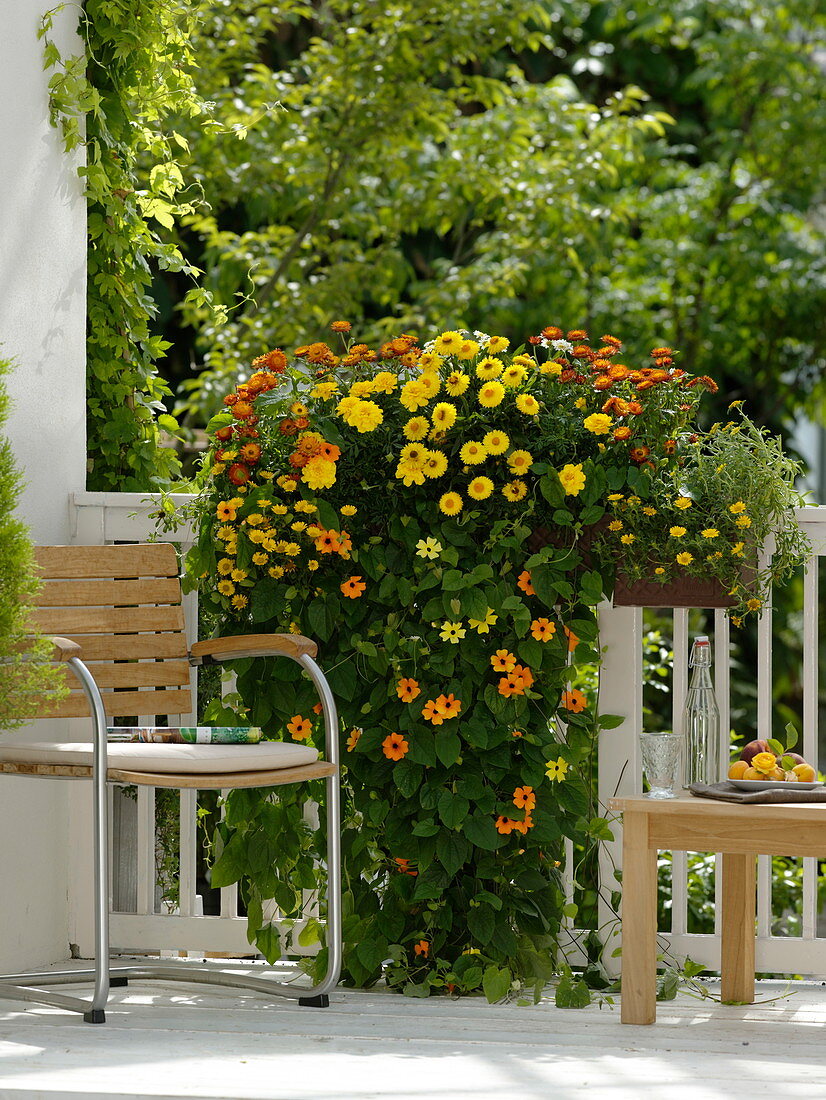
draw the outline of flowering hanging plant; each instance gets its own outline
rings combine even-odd
[[[566,837],[581,854],[606,833],[591,783],[596,741],[619,720],[597,714],[578,672],[599,662],[595,607],[612,584],[614,564],[595,555],[594,530],[611,506],[672,465],[710,379],[693,377],[675,365],[669,348],[657,348],[643,364],[623,364],[620,339],[607,334],[593,348],[585,332],[550,327],[512,351],[506,338],[447,330],[423,345],[404,334],[375,349],[351,341],[347,322],[335,322],[341,348],[320,342],[263,355],[209,425],[212,441],[196,506],[201,536],[189,559],[189,573],[219,631],[295,631],[314,637],[342,714],[350,826],[344,840],[349,879],[344,970],[351,981],[367,985],[384,970],[389,983],[415,995],[482,988],[492,1000],[521,985],[541,988],[553,969],[562,917],[575,915],[558,878]],[[237,684],[253,721],[275,736],[312,740],[320,730],[311,686],[274,661],[266,676],[239,661]],[[255,854],[263,811],[235,792],[244,805],[228,814],[227,852],[213,869],[219,885],[244,875],[251,934],[265,953],[278,954],[271,926],[263,923],[262,901],[275,886]],[[296,916],[307,881],[307,864],[297,860],[281,908]]]

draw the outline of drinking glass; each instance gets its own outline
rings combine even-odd
[[[674,789],[679,783],[683,739],[681,735],[668,731],[640,733],[640,746],[643,769],[650,788],[646,797],[654,799],[666,799],[676,797]]]

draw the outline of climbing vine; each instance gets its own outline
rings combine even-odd
[[[176,432],[178,422],[164,410],[163,398],[171,392],[155,365],[170,345],[150,330],[158,308],[151,291],[154,270],[182,271],[194,279],[187,301],[194,306],[211,308],[211,296],[197,285],[199,272],[161,232],[173,228],[177,219],[196,210],[201,197],[185,183],[183,168],[189,144],[171,125],[173,119],[200,116],[209,127],[208,111],[196,93],[190,73],[192,59],[189,41],[196,19],[195,9],[181,0],[88,0],[79,8],[79,33],[86,49],[82,55],[63,57],[52,37],[54,18],[66,5],[52,9],[42,18],[39,36],[44,42],[44,66],[54,70],[49,82],[51,120],[61,127],[67,152],[84,145],[86,162],[78,171],[85,181],[88,210],[87,373],[88,488],[98,490],[136,491],[160,486],[176,476],[181,467],[174,449],[161,447],[161,431]]]

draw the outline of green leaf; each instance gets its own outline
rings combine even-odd
[[[786,741],[786,750],[788,751],[792,750],[797,743],[799,738],[797,730],[793,723],[789,722],[785,727]]]
[[[470,932],[479,944],[484,948],[489,943],[494,932],[496,920],[495,913],[490,907],[480,905],[467,909],[467,925]]]
[[[312,917],[307,920],[305,925],[301,930],[298,936],[298,942],[300,946],[305,947],[312,946],[320,941],[320,935],[321,927],[317,919]]]
[[[245,836],[239,831],[234,834],[212,867],[211,876],[211,884],[216,888],[228,886],[238,881],[248,869],[246,854],[246,843]]]
[[[444,789],[439,797],[438,804],[438,812],[444,824],[449,828],[453,828],[466,820],[470,806],[468,799]]]
[[[656,997],[657,1001],[670,1001],[675,999],[679,988],[680,980],[680,971],[674,967],[666,967],[662,974],[659,975],[657,981],[657,992]]]
[[[479,815],[473,815],[464,822],[462,831],[472,844],[486,851],[493,851],[501,847],[506,843],[508,838],[496,831],[493,818]]]
[[[441,732],[438,728],[435,737],[435,745],[436,755],[444,766],[448,767],[455,763],[459,758],[461,751],[461,742],[457,734],[453,731]]]
[[[430,985],[426,982],[417,984],[409,982],[403,987],[402,991],[404,996],[416,998],[428,998],[431,994],[431,990]]]
[[[461,834],[451,831],[442,834],[437,843],[436,853],[437,857],[447,873],[452,878],[467,860],[470,852],[470,844]]]
[[[487,1001],[492,1004],[504,999],[510,991],[512,980],[511,971],[507,968],[500,968],[492,965],[485,968],[482,985]]]
[[[591,1003],[591,993],[586,983],[582,980],[574,981],[573,976],[565,975],[558,982],[555,993],[555,1004],[557,1008],[585,1008]]]
[[[323,500],[316,500],[318,520],[326,529],[340,531],[341,529],[341,522],[337,513],[327,501]]]
[[[258,930],[255,938],[256,946],[268,963],[273,964],[280,958],[281,952],[279,930],[275,924],[270,923]]]

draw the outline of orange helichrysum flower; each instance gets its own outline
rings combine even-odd
[[[529,571],[523,570],[518,579],[517,584],[518,588],[528,595],[534,595],[535,591],[531,582],[531,575]]]
[[[409,749],[409,744],[399,733],[395,732],[388,735],[382,743],[383,754],[389,759],[393,761],[397,761],[402,759]]]
[[[427,957],[429,953],[429,944],[426,940],[422,940],[414,945],[414,951],[417,956]]]
[[[340,590],[345,597],[355,599],[360,597],[366,589],[366,583],[362,580],[361,576],[352,576],[340,584]]]
[[[513,795],[513,802],[516,807],[521,809],[532,810],[536,804],[536,796],[531,786],[524,786],[515,788]]]
[[[585,709],[587,702],[585,695],[577,688],[572,690],[563,692],[561,700],[561,705],[574,713],[578,713]]]
[[[398,697],[404,702],[412,702],[421,692],[418,682],[412,678],[402,678],[397,684],[396,689]]]
[[[507,673],[511,672],[516,665],[516,659],[514,655],[505,649],[499,649],[489,660],[494,671]]]
[[[294,740],[303,740],[310,736],[311,729],[311,724],[309,719],[305,719],[301,714],[295,714],[287,724],[287,729]]]
[[[556,634],[556,625],[546,618],[539,618],[532,621],[531,626],[531,631],[533,638],[541,642],[547,642]]]

